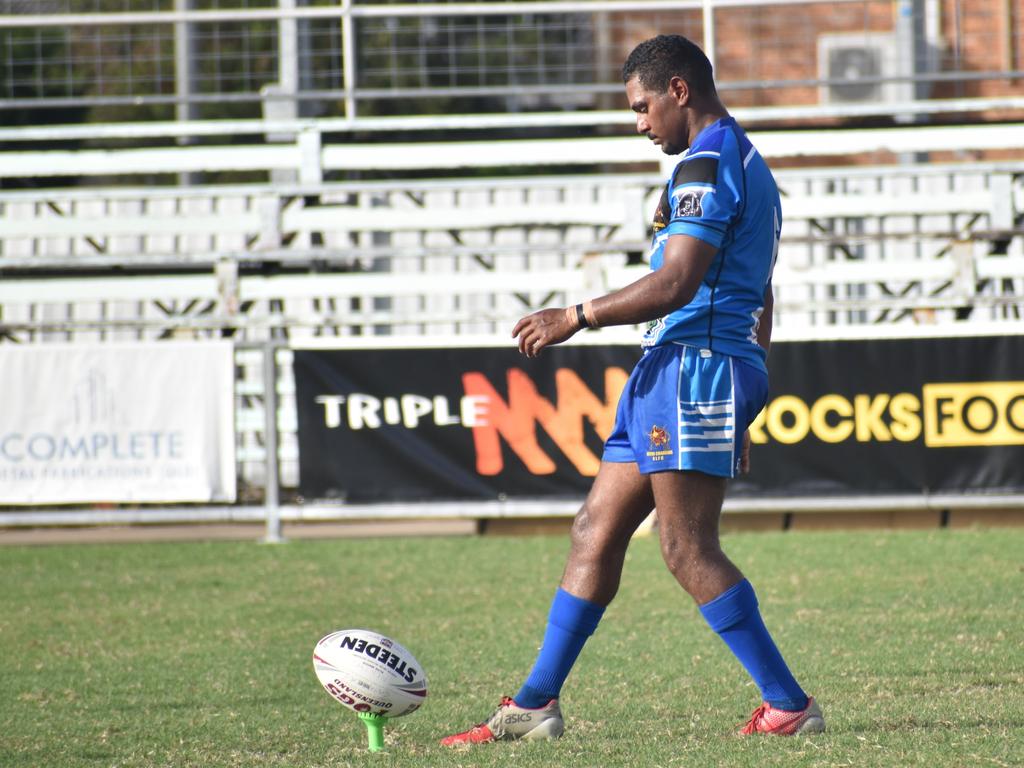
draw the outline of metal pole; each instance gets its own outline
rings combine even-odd
[[[268,543],[282,543],[279,497],[278,428],[277,414],[278,410],[276,353],[278,345],[268,339],[263,346],[264,428],[265,466],[265,502],[266,530],[263,542]]]
[[[278,82],[285,93],[292,95],[292,105],[296,104],[295,97],[299,89],[298,38],[298,20],[286,12],[294,12],[297,6],[296,0],[278,0],[279,8],[283,13],[278,20]]]
[[[342,16],[341,20],[342,30],[343,84],[345,96],[345,116],[350,119],[356,117],[356,102],[355,95],[356,81],[355,48],[354,25],[351,0],[342,0]]]
[[[175,47],[175,84],[178,101],[176,105],[176,119],[180,122],[185,122],[193,118],[194,110],[191,100],[194,78],[193,69],[194,47],[191,24],[186,21],[179,21],[174,23]],[[175,10],[184,13],[191,9],[191,0],[175,0]]]
[[[714,10],[713,4],[714,0],[704,0],[702,11],[703,41],[704,52],[712,66],[713,72],[716,64],[715,39]],[[717,71],[715,75],[717,78]]]
[[[195,79],[195,44],[192,25],[186,21],[179,21],[174,23],[175,55],[175,84],[177,101],[175,109],[176,119],[180,124],[187,124],[197,116],[196,106],[192,101]],[[178,173],[180,186],[189,186],[200,183],[200,174],[192,172]],[[192,0],[175,0],[175,11],[185,14],[192,9]],[[177,143],[182,146],[192,144],[193,140],[189,135],[178,136]]]

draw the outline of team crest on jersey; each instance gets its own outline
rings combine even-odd
[[[701,217],[703,213],[701,202],[705,192],[686,192],[679,196],[676,209],[676,217]]]

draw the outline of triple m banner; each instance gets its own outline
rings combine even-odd
[[[599,465],[603,440],[612,427],[618,396],[640,351],[633,345],[571,345],[547,349],[539,359],[525,359],[513,348],[365,349],[296,349],[294,359],[299,426],[300,492],[309,499],[342,499],[353,502],[558,497],[579,497],[586,493]],[[775,343],[770,357],[771,393],[766,407],[752,426],[752,472],[730,484],[731,496],[803,496],[954,492],[1007,492],[1024,490],[1024,336]]]

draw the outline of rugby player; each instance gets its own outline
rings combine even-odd
[[[489,720],[441,741],[447,746],[504,740],[555,738],[565,730],[558,697],[574,662],[617,591],[627,546],[640,523],[656,508],[662,553],[669,570],[758,686],[762,700],[740,733],[807,734],[825,730],[820,706],[799,686],[762,621],[753,587],[719,547],[719,521],[727,480],[749,467],[749,425],[765,404],[768,390],[767,359],[772,325],[772,276],[782,223],[777,186],[767,165],[719,99],[708,59],[696,44],[678,35],[661,35],[637,45],[623,65],[623,82],[638,130],[669,155],[683,154],[665,188],[655,215],[649,273],[624,288],[573,307],[543,310],[521,318],[512,330],[522,354],[532,358],[584,328],[649,323],[642,341],[644,352],[624,388],[594,484],[573,523],[569,558],[551,607],[543,644],[530,674],[515,697],[505,697]]]

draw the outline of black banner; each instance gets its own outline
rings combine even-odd
[[[602,442],[612,426],[618,394],[640,353],[638,347],[570,345],[548,349],[539,359],[525,359],[513,348],[333,350],[295,350],[294,361],[299,422],[300,492],[309,499],[337,498],[355,502],[583,496],[599,466]],[[770,401],[752,428],[752,474],[732,482],[729,495],[762,496],[943,492],[1024,491],[1024,336],[777,343],[772,347]]]
[[[771,391],[768,405],[751,428],[753,472],[732,484],[733,495],[801,495],[1019,491],[1024,489],[1024,336],[997,336],[782,343],[773,345],[770,359]]]
[[[586,493],[599,464],[604,437],[610,432],[620,391],[640,354],[638,346],[569,346],[548,349],[537,359],[526,359],[514,348],[394,349],[382,350],[296,350],[294,354],[300,454],[300,492],[308,498],[344,498],[351,501],[432,500],[515,497],[579,497]]]

